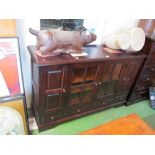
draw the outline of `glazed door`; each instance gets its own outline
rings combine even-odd
[[[129,61],[131,60],[128,60],[124,61],[117,61],[107,62],[103,63],[103,67],[100,80],[99,85],[96,92],[95,100],[95,104],[96,106],[112,104],[124,102],[125,103],[131,87],[143,61],[141,60],[135,60]]]
[[[90,64],[90,63],[88,64],[78,64],[71,67],[69,71],[69,82],[67,82],[71,85],[69,85],[68,98],[68,104],[71,108],[71,110],[74,106],[77,110],[79,112],[83,110],[83,111],[90,106],[94,96],[94,91],[97,84],[97,74],[98,76],[100,71],[100,67],[101,67],[99,63],[94,63]],[[76,109],[75,112],[76,114]]]
[[[129,92],[131,87],[132,87],[134,81],[137,74],[138,73],[143,62],[143,59],[139,59],[139,60],[126,61],[123,66],[122,75],[117,86],[117,93],[128,95]]]
[[[112,61],[114,62],[107,62],[103,63],[102,67],[102,71],[99,79],[98,86],[96,92],[94,105],[95,104],[96,106],[101,105],[105,105],[110,103],[113,102],[114,98],[116,100],[120,97],[117,94],[117,85],[120,80],[120,79],[122,75],[122,71],[124,63],[122,62],[116,62]]]

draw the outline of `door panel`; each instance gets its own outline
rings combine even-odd
[[[99,68],[99,64],[93,63],[95,64],[81,64],[72,66],[70,70],[70,75],[68,76],[71,76],[70,81],[72,86],[74,86],[88,84],[94,83],[95,79],[96,81],[96,76]]]
[[[48,76],[48,81],[47,85],[48,83],[47,89],[52,89],[61,88],[62,87],[62,83],[63,77],[62,79],[63,74],[63,70],[58,70],[54,71],[49,71],[47,72]]]
[[[117,85],[117,84],[120,79],[122,73],[123,63],[119,62],[108,62],[103,64],[103,69],[101,74],[100,83],[102,83],[98,86],[97,91],[96,97],[105,97],[103,96],[113,94],[115,93],[115,89]]]
[[[77,64],[72,66],[69,71],[69,80],[68,85],[69,83],[68,89],[69,87],[67,96],[68,100],[68,109],[75,109],[77,110],[73,110],[74,112],[79,113],[86,110],[86,109],[90,107],[93,102],[94,97],[95,93],[94,93],[96,88],[98,79],[100,74],[99,73],[101,70],[101,64],[99,63],[88,63],[86,64]],[[69,113],[71,114],[72,112],[71,110]]]
[[[69,102],[70,106],[72,104],[78,104],[82,102],[88,101],[92,100],[91,99],[93,91],[93,87],[95,86],[92,85],[84,85],[86,86],[72,87],[70,92],[69,95]]]
[[[63,88],[64,80],[66,80],[65,78],[67,74],[66,66],[53,66],[51,67],[50,67],[46,69],[47,77],[47,88],[48,90],[55,89]]]
[[[60,66],[50,66],[42,67],[41,70],[40,74],[41,78],[42,81],[40,82],[44,81],[44,85],[40,88],[42,92],[41,97],[41,102],[43,106],[42,108],[43,108],[45,113],[48,111],[56,111],[64,107],[66,94],[67,85],[68,67],[67,65],[62,65],[64,66],[58,65]]]
[[[56,94],[47,95],[46,109],[46,110],[49,109],[54,109],[59,107],[60,106],[61,98],[61,94],[59,93],[54,93]]]

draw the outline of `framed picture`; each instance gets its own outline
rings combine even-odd
[[[21,69],[20,55],[18,39],[17,37],[8,37],[4,38],[0,38],[0,81],[1,85],[0,90],[0,99],[2,98],[9,97],[18,96],[24,93],[23,88],[22,76]]]
[[[25,135],[29,134],[28,121],[27,111],[26,109],[24,96],[22,97],[16,97],[16,99],[10,100],[0,101],[0,135]]]

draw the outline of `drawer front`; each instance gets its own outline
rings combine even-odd
[[[148,92],[144,91],[144,92],[137,93],[133,93],[130,97],[128,101],[135,101],[138,100],[136,101],[146,99],[148,98]]]
[[[126,99],[126,95],[121,94],[123,95],[118,96],[120,95],[116,96],[117,95],[112,95],[105,97],[100,98],[96,98],[94,104],[97,106],[102,106],[111,105],[115,103],[124,101],[125,103]]]
[[[54,111],[50,112],[52,111],[45,111],[44,114],[44,123],[49,122],[55,121],[65,117],[66,116],[66,112],[62,109]]]
[[[139,79],[133,91],[134,93],[138,93],[139,92],[144,91],[148,92],[149,87],[151,86],[155,86],[155,75],[151,75],[153,76],[147,76]]]

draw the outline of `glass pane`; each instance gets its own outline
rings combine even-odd
[[[75,88],[71,88],[71,91],[69,97],[69,102],[70,104],[74,104],[79,103],[80,99],[80,97],[81,87],[73,87]]]
[[[85,79],[85,83],[93,83],[93,82],[95,79],[96,72],[97,70],[97,66],[95,67],[89,67],[88,66],[86,75]]]
[[[84,74],[85,68],[78,68],[73,70],[73,74],[72,85],[79,85],[83,83],[84,81]]]
[[[91,92],[92,86],[84,86],[82,87],[72,87],[71,90],[69,97],[69,103],[72,104],[77,104],[81,102],[82,101],[89,100],[91,96]]]
[[[105,64],[103,71],[101,80],[103,81],[107,81],[110,80],[113,68],[114,65],[112,64]]]
[[[121,71],[123,65],[121,64],[115,64],[115,68],[114,68],[112,76],[112,80],[118,80],[120,75]]]
[[[117,83],[117,81],[109,81],[106,89],[106,93],[105,94],[107,95],[115,93],[114,92],[115,87]]]
[[[92,87],[91,89],[92,86],[84,86],[82,90],[80,95],[80,99],[81,101],[88,100],[90,99],[91,95],[91,91]]]
[[[97,97],[100,97],[105,95],[106,88],[108,84],[108,82],[103,82],[99,88],[98,87],[97,93]]]

